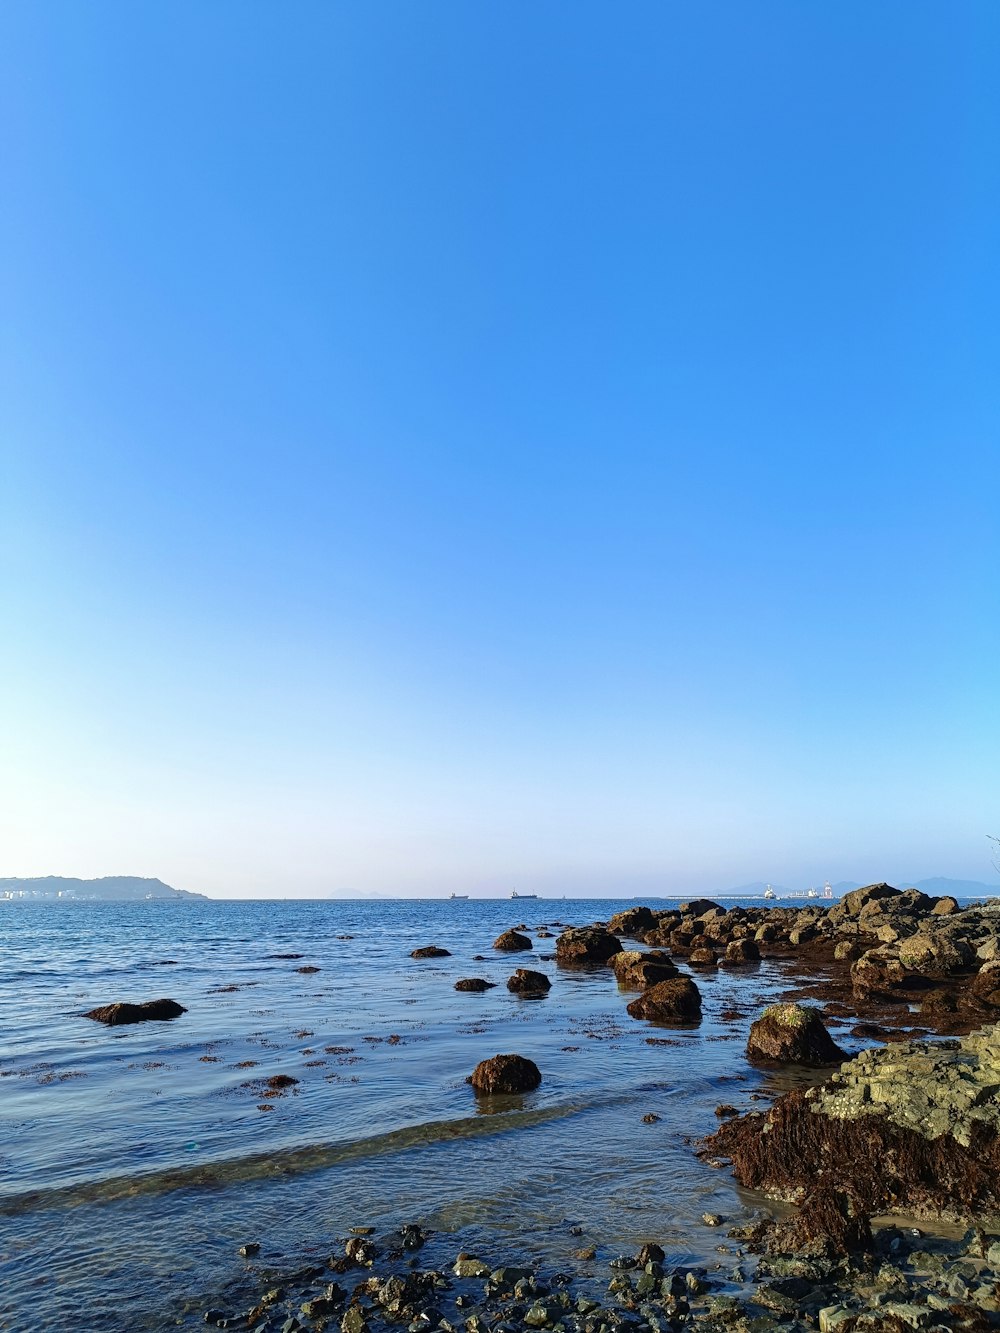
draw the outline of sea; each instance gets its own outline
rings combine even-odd
[[[554,940],[534,933],[601,920],[631,904],[616,900],[441,900],[92,902],[0,905],[0,1329],[134,1330],[204,1327],[204,1310],[261,1289],[260,1273],[313,1262],[340,1246],[351,1227],[368,1226],[380,1233],[414,1222],[431,1231],[442,1255],[468,1251],[566,1269],[573,1251],[592,1244],[606,1258],[658,1240],[672,1261],[719,1266],[719,1233],[702,1223],[705,1212],[732,1221],[765,1204],[694,1153],[722,1102],[744,1110],[786,1088],[794,1075],[757,1072],[743,1058],[748,1022],[789,983],[783,963],[697,974],[705,1015],[696,1028],[664,1028],[630,1018],[612,971],[566,972],[553,963]],[[466,1080],[479,1060],[505,1051],[529,1056],[543,1073],[541,1087],[525,1096],[479,1102]],[[176,1020],[110,1028],[81,1016],[101,1003],[177,999],[188,1011]],[[520,999],[503,984],[518,965],[545,971],[553,986],[543,999]],[[490,946],[500,931],[522,925],[534,941],[531,953],[497,954]],[[482,995],[454,991],[454,981],[473,975],[497,983]],[[415,961],[409,952],[427,944],[448,949],[450,957]],[[266,1082],[279,1074],[297,1080],[279,1090]],[[838,1041],[852,1051],[861,1045],[834,1027]],[[261,1246],[251,1259],[237,1253],[248,1243]]]

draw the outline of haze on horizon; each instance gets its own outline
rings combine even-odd
[[[990,882],[998,811],[998,481],[1000,13],[995,5],[630,4],[342,5],[47,5],[13,2],[0,13],[0,110],[5,128],[5,207],[0,213],[0,538],[2,545],[0,876],[143,874],[210,896],[495,893],[700,893],[763,878],[790,885],[942,875]]]

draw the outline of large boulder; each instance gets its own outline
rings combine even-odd
[[[646,952],[634,951],[622,951],[611,958],[610,962],[620,986],[630,989],[644,989],[659,982],[672,979],[678,975],[678,970],[668,953],[660,950],[651,950]]]
[[[622,951],[621,943],[615,935],[602,927],[591,926],[579,928],[567,928],[557,939],[555,949],[556,962],[564,966],[573,967],[583,967],[607,965],[613,956]]]
[[[701,1017],[701,997],[697,986],[689,977],[678,977],[650,986],[627,1006],[628,1013],[635,1018],[670,1024],[698,1022]]]
[[[186,1012],[186,1008],[171,999],[158,999],[137,1004],[128,1002],[117,1002],[95,1008],[87,1012],[84,1016],[111,1026],[131,1024],[148,1021],[171,1020]]]
[[[530,938],[514,930],[508,930],[500,935],[494,942],[492,947],[496,950],[510,952],[531,950],[533,946]]]
[[[546,994],[551,989],[551,982],[545,974],[534,970],[519,968],[507,981],[507,989],[513,993],[528,996],[537,996]]]
[[[751,1026],[745,1054],[751,1063],[768,1065],[787,1064],[800,1064],[816,1066],[838,1064],[848,1059],[847,1055],[831,1038],[818,1011],[810,1006],[791,1004],[780,1004],[769,1007]]]
[[[477,1092],[484,1095],[521,1093],[538,1087],[541,1081],[541,1075],[536,1063],[518,1054],[499,1054],[479,1063],[467,1080]]]
[[[899,895],[900,891],[887,883],[879,882],[852,891],[844,895],[837,906],[830,911],[837,916],[857,917],[868,904]]]

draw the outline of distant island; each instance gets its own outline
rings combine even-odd
[[[44,876],[27,878],[0,878],[0,901],[154,901],[207,900],[205,895],[173,888],[158,879],[133,876],[111,876],[89,880],[57,876]]]

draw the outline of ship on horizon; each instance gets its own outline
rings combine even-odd
[[[538,896],[537,894],[520,894],[514,889],[511,894],[511,900],[537,900]]]
[[[469,894],[460,894],[453,892],[449,895],[449,900],[468,900],[470,896]]]

